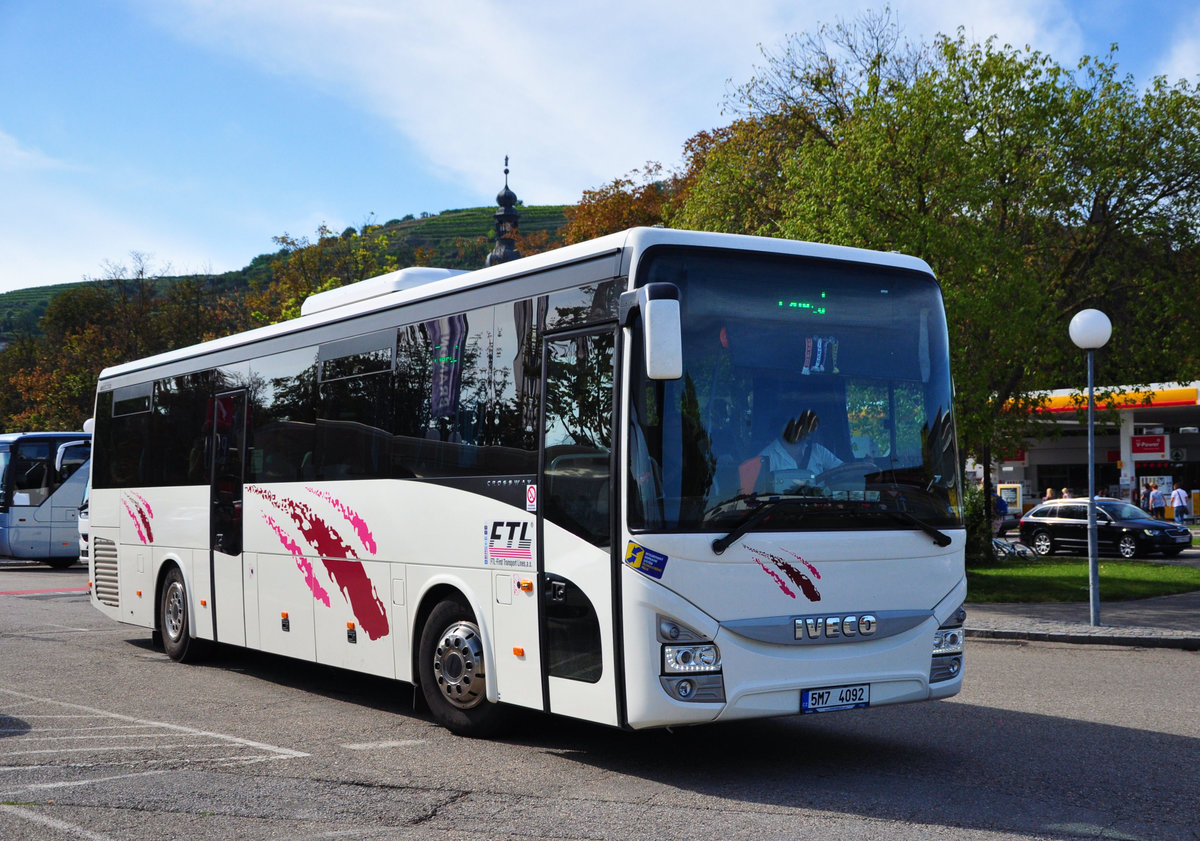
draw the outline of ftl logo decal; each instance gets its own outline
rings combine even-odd
[[[630,541],[627,548],[625,563],[632,568],[652,578],[661,579],[668,560],[667,556]]]
[[[486,545],[485,564],[498,566],[528,569],[532,569],[534,565],[533,544],[534,523],[530,521],[494,521],[485,527]]]

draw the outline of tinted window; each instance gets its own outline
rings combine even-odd
[[[145,457],[144,448],[149,436],[149,396],[142,404],[145,408],[133,413],[114,414],[114,392],[101,392],[97,397],[96,426],[92,482],[95,488],[116,488],[133,487],[145,484]],[[147,384],[147,395],[152,386]],[[130,408],[126,402],[122,408]],[[124,403],[120,398],[115,402]]]
[[[247,481],[297,481],[313,478],[316,419],[316,378],[315,353],[311,348],[264,357],[255,361],[250,396],[251,445]]]
[[[210,431],[208,420],[211,414],[210,378],[207,372],[159,380],[154,385],[153,403],[149,422],[150,430],[149,449],[154,455],[142,469],[142,484],[151,486],[207,484],[209,480],[206,456]]]

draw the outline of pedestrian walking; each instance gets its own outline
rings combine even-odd
[[[1173,489],[1170,498],[1170,503],[1173,508],[1173,516],[1176,523],[1182,525],[1186,524],[1189,513],[1187,492],[1178,484],[1177,480],[1173,480]]]
[[[1158,487],[1157,483],[1152,482],[1150,485],[1150,495],[1149,499],[1150,505],[1150,512],[1155,519],[1164,519],[1165,515],[1165,500],[1161,491]]]

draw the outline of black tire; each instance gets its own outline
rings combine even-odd
[[[454,734],[471,737],[480,737],[494,734],[506,722],[507,710],[486,699],[486,664],[480,632],[470,607],[458,595],[439,602],[434,608],[423,626],[418,653],[418,674],[422,693],[435,719]]]
[[[80,560],[77,558],[52,558],[50,559],[46,559],[45,563],[52,568],[60,570],[69,568]]]
[[[1052,554],[1056,551],[1056,547],[1050,534],[1045,531],[1038,531],[1032,536],[1031,545],[1034,552],[1041,556],[1047,556]]]
[[[196,661],[205,653],[206,647],[203,641],[193,638],[190,633],[189,600],[182,573],[173,566],[164,578],[160,594],[159,629],[165,653],[173,660],[180,662]]]

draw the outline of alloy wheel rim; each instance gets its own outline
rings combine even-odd
[[[433,669],[436,682],[440,692],[447,701],[460,709],[470,709],[481,704],[485,697],[483,651],[478,627],[468,621],[458,621],[442,633],[433,657]]]
[[[168,587],[164,610],[164,628],[169,637],[174,641],[180,639],[183,629],[185,613],[182,584],[174,580]]]

